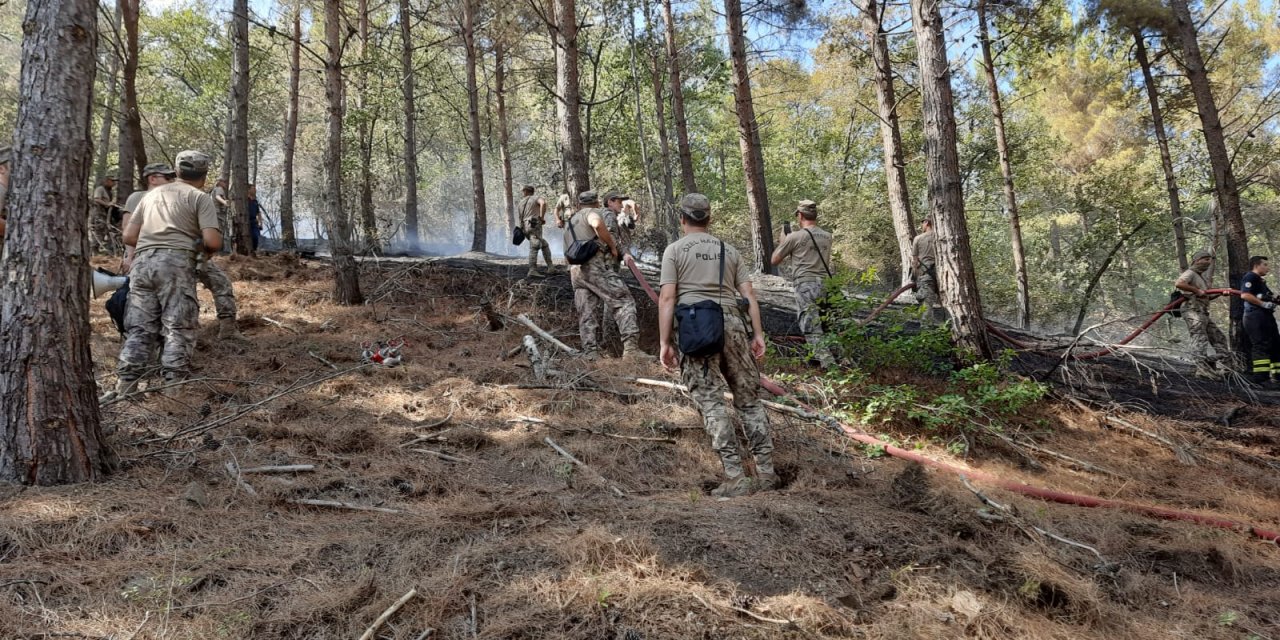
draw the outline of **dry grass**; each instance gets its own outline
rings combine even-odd
[[[231,263],[249,347],[233,348],[203,339],[197,357],[205,381],[105,410],[124,469],[107,482],[90,486],[0,490],[0,638],[88,637],[100,638],[353,638],[411,587],[420,592],[381,629],[381,638],[411,639],[432,628],[436,638],[1247,638],[1280,637],[1280,551],[1230,532],[994,496],[1017,505],[1026,521],[1096,547],[1117,569],[1100,568],[1093,554],[977,518],[979,503],[950,479],[888,459],[869,460],[847,442],[787,416],[773,415],[785,490],[720,503],[706,495],[718,472],[694,411],[679,394],[648,390],[641,396],[513,388],[533,378],[523,361],[500,356],[520,341],[519,329],[489,332],[474,307],[487,298],[503,311],[529,313],[544,327],[571,341],[575,330],[562,282],[516,285],[487,271],[392,263],[366,269],[363,283],[375,304],[349,310],[329,303],[327,267],[272,257]],[[1197,469],[1178,468],[1169,453],[1076,416],[1044,440],[1051,446],[1123,471],[1129,479],[1100,478],[1051,465],[1038,476],[996,456],[968,461],[1000,474],[1080,491],[1194,507],[1273,524],[1280,513],[1273,477],[1213,449]],[[403,335],[410,343],[401,369],[365,369],[291,393],[200,437],[158,441],[159,436],[235,414],[280,389],[333,372],[308,351],[344,368],[358,362],[360,341]],[[661,376],[655,364],[557,362],[566,375],[631,394],[626,376]],[[240,466],[315,463],[315,473],[245,476],[258,495],[248,495],[224,470],[228,460]],[[94,351],[101,380],[111,381],[118,341],[103,315],[94,312]],[[548,435],[629,495],[620,500],[542,443]],[[398,509],[396,514],[300,506],[300,497]],[[675,443],[611,439],[606,433],[673,438]],[[205,505],[183,499],[192,482],[205,490]],[[465,459],[451,463],[414,447]],[[295,329],[296,334],[263,321],[266,316]]]

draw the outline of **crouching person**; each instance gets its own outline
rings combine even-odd
[[[709,200],[703,194],[689,193],[680,202],[682,238],[666,247],[662,258],[659,327],[662,364],[669,370],[680,368],[682,380],[698,406],[714,449],[720,457],[727,479],[711,494],[718,497],[734,497],[778,487],[772,459],[773,447],[765,407],[759,402],[760,376],[756,361],[764,358],[765,348],[759,309],[749,277],[749,268],[737,249],[707,232],[711,220]],[[731,392],[754,458],[757,475],[754,481],[745,473],[734,427],[728,415],[724,393]],[[737,306],[738,294],[748,300],[752,338]],[[678,328],[680,355],[673,341],[673,329]]]

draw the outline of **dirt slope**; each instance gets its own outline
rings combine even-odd
[[[665,377],[658,365],[556,358],[554,388],[539,388],[523,355],[502,359],[527,332],[515,325],[491,332],[478,308],[486,300],[502,313],[525,313],[572,345],[576,334],[565,277],[524,284],[480,264],[368,263],[362,282],[371,304],[348,310],[328,303],[329,273],[324,264],[272,258],[228,264],[240,297],[244,349],[215,343],[211,300],[201,292],[205,331],[197,354],[200,382],[105,408],[123,471],[101,485],[54,488],[0,488],[0,638],[355,638],[410,588],[418,591],[373,637],[431,638],[1280,638],[1280,549],[1237,533],[1113,512],[1046,504],[983,487],[984,493],[1019,512],[998,520],[952,477],[886,458],[868,458],[862,447],[791,415],[772,413],[784,490],[725,502],[708,497],[718,466],[690,404],[676,392],[634,386],[632,376]],[[1115,475],[1085,472],[1043,457],[1037,470],[1016,454],[982,443],[960,464],[1058,489],[1209,512],[1280,529],[1277,422],[1254,404],[1234,412],[1232,428],[1197,418],[1122,413],[1125,419],[1175,439],[1195,456],[1195,465],[1182,464],[1170,448],[1106,427],[1099,414],[1056,401],[1037,408],[1039,444],[1107,468]],[[362,340],[406,338],[406,364],[396,369],[362,368],[310,386],[301,386],[358,364]],[[93,320],[100,381],[111,383],[119,339],[99,308]],[[227,463],[243,468],[312,463],[313,472],[231,476]],[[937,444],[877,425],[935,458],[951,458]],[[301,498],[396,510],[392,513],[300,505]],[[594,470],[577,469],[543,441],[548,436]],[[1036,534],[1032,526],[1093,548],[1101,555]],[[168,435],[225,420],[226,425],[170,441]],[[642,323],[652,328],[652,308],[641,304]]]

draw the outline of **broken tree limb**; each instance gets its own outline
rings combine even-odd
[[[368,511],[399,514],[401,510],[383,507],[369,506],[330,500],[308,499],[289,499],[287,503],[309,506],[317,506],[359,511]]]
[[[416,587],[405,594],[389,607],[380,614],[376,620],[368,627],[362,635],[359,640],[371,640],[379,628],[392,616],[411,599],[417,595]]]
[[[607,486],[610,491],[620,498],[625,498],[626,494],[620,489],[608,481],[595,470],[577,458],[557,444],[550,436],[544,438],[544,442],[546,443],[558,453],[570,461],[589,475]]]
[[[464,458],[428,449],[412,448],[406,450],[413,452],[431,455],[449,462],[470,463],[469,459]]]
[[[539,350],[533,336],[526,334],[523,338],[522,342],[534,372],[536,380],[543,381],[547,378],[547,363],[544,357]]]
[[[314,351],[308,351],[309,356],[328,366],[333,370],[337,370],[340,368],[338,366],[321,356]]]
[[[264,466],[240,469],[240,473],[244,474],[257,473],[284,473],[307,472],[315,470],[315,465],[309,464],[300,464],[296,465],[288,465]]]
[[[1080,469],[1114,477],[1121,477],[1121,474],[1088,462],[1042,447],[1026,440],[1010,440],[1017,444],[1031,450],[1068,463],[1075,466],[1079,467]]]
[[[225,462],[225,467],[231,477],[244,492],[252,496],[256,496],[258,492],[241,477],[242,472],[234,461],[229,461]]]
[[[266,316],[260,316],[262,320],[268,323],[291,332],[295,334],[301,333],[297,330],[287,326],[278,321]]]
[[[544,340],[560,349],[570,355],[580,355],[580,351],[565,344],[546,331],[538,326],[524,314],[520,314],[514,319],[518,322],[526,326],[537,335]]]

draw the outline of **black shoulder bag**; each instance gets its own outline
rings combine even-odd
[[[569,230],[573,241],[565,251],[565,256],[568,263],[572,265],[580,265],[585,264],[593,258],[599,250],[600,247],[595,238],[584,241],[577,238],[574,229],[574,216],[571,216],[568,222]]]
[[[719,301],[702,301],[692,304],[681,304],[676,307],[676,316],[678,320],[678,345],[681,352],[689,357],[704,357],[717,354],[723,351],[725,341],[723,308]],[[722,298],[725,264],[725,244],[721,240],[718,288]]]
[[[512,235],[512,244],[518,246],[524,242],[526,238],[523,228],[519,225],[513,226]]]

